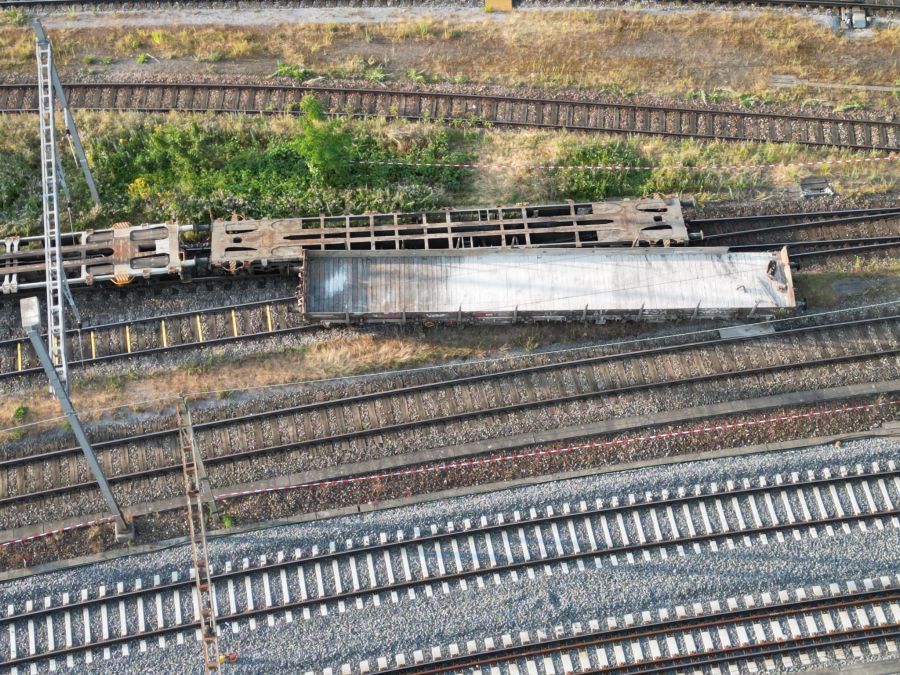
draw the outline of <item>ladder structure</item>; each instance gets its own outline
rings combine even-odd
[[[54,104],[52,48],[49,42],[38,33],[36,48],[38,72],[39,106],[44,237],[44,252],[46,272],[46,301],[48,350],[62,386],[68,389],[68,368],[65,339],[65,299],[63,285],[67,283],[64,275],[59,226],[58,163],[56,152],[56,140]]]
[[[202,496],[201,459],[195,442],[189,408],[182,396],[176,406],[186,499],[186,506],[195,576],[196,607],[198,612],[205,667],[207,672],[216,671],[223,660],[219,653],[211,579],[209,565]]]
[[[63,112],[66,134],[72,150],[75,162],[82,171],[93,202],[98,207],[100,203],[98,191],[87,161],[83,146],[69,105],[55,66],[51,63],[49,69],[49,78],[55,98]],[[38,19],[33,19],[32,25],[38,44],[46,44],[50,50],[49,42]],[[61,165],[57,161],[58,182],[69,199],[69,193]],[[40,68],[40,57],[38,62]]]
[[[68,367],[65,339],[65,303],[70,306],[77,325],[81,327],[81,319],[65,277],[60,242],[60,211],[59,188],[64,191],[68,206],[72,200],[56,150],[55,103],[59,103],[63,111],[66,133],[77,165],[81,168],[94,204],[99,205],[99,197],[70,108],[53,62],[52,47],[38,19],[31,23],[36,36],[36,51],[38,76],[44,240],[46,279],[46,299],[48,352],[64,389],[68,391]]]

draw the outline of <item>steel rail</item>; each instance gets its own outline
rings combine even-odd
[[[511,524],[519,527],[549,524],[572,518],[610,516],[642,508],[676,507],[705,499],[728,497],[743,497],[781,490],[830,486],[855,480],[859,481],[900,476],[900,471],[887,469],[879,471],[867,471],[850,475],[834,475],[828,478],[816,478],[776,485],[756,485],[700,495],[694,494],[675,495],[650,502],[638,503],[624,503],[587,509],[576,513],[556,513],[552,515],[539,515],[517,521],[487,524],[461,531],[425,533],[411,540],[396,540],[355,547],[351,549],[328,551],[317,554],[217,572],[211,575],[213,581],[225,580],[247,574],[277,571],[293,565],[332,561],[348,555],[370,554],[408,545],[436,543],[463,533],[468,536],[496,533],[509,528]],[[68,610],[94,606],[110,600],[127,599],[148,592],[147,587],[120,592],[115,595],[77,600],[61,606],[36,606],[31,610],[12,615],[0,614],[0,626],[22,619],[34,619],[62,609]],[[157,592],[179,589],[193,584],[192,578],[153,586],[152,591]],[[611,549],[593,552],[600,555]],[[661,542],[657,545],[667,545]]]
[[[592,668],[581,672],[586,674],[619,673],[634,675],[653,673],[668,673],[686,667],[695,668],[705,666],[793,653],[815,648],[834,647],[882,639],[886,640],[900,636],[900,624],[893,623],[849,629],[844,629],[839,632],[787,638],[783,640],[770,640],[759,644],[718,649],[702,654],[672,656],[649,663],[622,664],[602,669]]]
[[[853,253],[864,251],[883,250],[900,246],[900,240],[894,240],[890,242],[866,244],[855,246],[848,246],[836,249],[825,249],[802,252],[792,254],[795,259],[842,254]]]
[[[708,235],[704,234],[701,241],[732,238],[746,235],[778,231],[830,226],[880,220],[896,217],[900,217],[900,209],[877,213],[855,215],[816,220],[776,224],[770,226],[716,233]],[[741,219],[724,219],[720,221],[711,219],[702,221],[691,221],[689,225],[701,224],[712,225],[730,222],[741,222]],[[772,220],[780,220],[781,216],[765,216],[761,217],[750,217],[749,221]],[[804,217],[802,216],[786,216],[790,217]]]
[[[900,137],[900,121],[714,109],[683,106],[667,106],[572,100],[540,97],[503,96],[492,94],[469,94],[413,90],[302,85],[290,86],[243,84],[182,83],[72,83],[64,85],[73,100],[75,92],[99,94],[94,98],[107,103],[81,103],[77,97],[72,107],[91,110],[128,110],[160,113],[173,111],[258,114],[297,113],[293,105],[275,106],[268,104],[273,94],[284,97],[289,93],[327,96],[396,98],[404,102],[404,110],[396,108],[354,111],[346,105],[325,112],[335,116],[366,117],[377,116],[425,121],[459,119],[500,126],[545,128],[675,137],[741,141],[793,142],[816,147],[842,147],[854,149],[892,151],[900,149],[900,142],[873,142],[872,131],[879,130],[885,140],[891,129]],[[840,138],[829,140],[805,137],[780,137],[767,124],[793,122],[822,125],[836,131],[841,128],[852,130],[856,125],[868,130],[868,142],[845,142]],[[634,117],[632,122],[617,121],[615,125],[596,125],[577,123],[560,119],[560,109],[627,112]],[[128,103],[118,105],[118,96],[102,97],[102,91],[129,90],[175,92],[171,104],[149,104],[145,102],[135,105]],[[767,130],[759,134],[699,131],[699,121],[706,120],[713,124],[721,117],[736,117],[756,123]],[[267,95],[267,105],[260,107],[242,103],[240,94],[234,107],[208,105],[209,92],[243,92]],[[683,116],[696,121],[695,130],[686,132],[672,129],[650,129],[650,115],[677,115],[680,126]],[[514,104],[529,110],[540,106],[542,118],[522,121],[500,119],[500,104]],[[422,110],[422,103],[430,100],[449,102],[447,118],[443,112],[438,114],[407,112],[405,102],[418,101],[417,110]],[[200,106],[188,105],[182,105],[179,92],[207,91],[207,103]],[[19,91],[22,99],[36,86],[29,84],[1,84],[0,92]],[[33,108],[19,106],[0,108],[0,112],[16,113],[34,112]],[[558,116],[555,122],[543,121],[543,111],[548,106]],[[494,104],[494,114],[482,109],[482,103]],[[644,125],[638,125],[638,114],[647,116]]]
[[[816,251],[801,253],[790,252],[790,257],[794,258],[804,255],[824,255],[835,254],[851,250],[894,247],[900,245],[900,235],[893,236],[860,237],[852,238],[817,240],[808,240],[771,243],[729,245],[729,250],[741,250],[752,251],[787,248],[792,249],[807,247],[845,246],[845,248],[830,249],[826,248]]]
[[[816,612],[840,609],[856,605],[900,600],[900,589],[890,588],[850,594],[846,593],[825,598],[798,600],[782,604],[721,611],[712,614],[643,623],[632,626],[620,626],[585,635],[550,638],[533,644],[504,647],[473,655],[443,658],[423,664],[392,668],[381,672],[397,675],[435,675],[449,671],[493,665],[505,661],[532,658],[563,651],[577,650],[626,639],[633,640],[657,637],[678,631],[697,630],[722,627],[746,622],[791,616],[803,612]],[[617,666],[611,665],[602,672],[619,669],[625,669],[639,664],[621,664]],[[592,669],[578,672],[594,672]]]
[[[724,532],[694,535],[663,542],[632,543],[596,551],[582,551],[558,555],[551,559],[524,560],[471,570],[451,572],[435,577],[390,583],[374,588],[362,588],[335,593],[328,596],[292,601],[275,606],[216,615],[217,622],[232,622],[277,612],[291,611],[318,606],[328,602],[339,602],[368,596],[374,593],[390,593],[431,583],[457,581],[464,578],[511,572],[545,565],[565,563],[608,555],[621,555],[625,553],[678,545],[686,546],[742,536],[752,536],[824,526],[900,516],[900,508],[871,514],[858,514],[830,517],[788,524],[769,525],[751,528],[735,533]],[[74,645],[39,654],[30,654],[1,662],[1,666],[18,666],[77,653],[189,630],[199,625],[197,620],[142,632],[108,638],[85,645]],[[128,592],[129,597],[154,595],[167,588],[161,585]],[[97,604],[123,600],[127,594],[115,594],[97,600]],[[855,598],[872,593],[877,595],[886,591],[853,594],[846,604],[857,605],[861,602]],[[249,576],[253,570],[233,570],[230,576]],[[62,605],[49,611],[67,611],[75,605]],[[27,617],[21,615],[2,617],[9,622]],[[414,667],[401,669],[397,672],[418,672]],[[507,523],[505,528],[518,527],[520,523]],[[286,561],[280,565],[286,567],[299,561]],[[451,540],[454,535],[449,533],[442,538]],[[782,609],[780,604],[777,608],[763,607],[758,609]],[[693,618],[709,621],[709,616]],[[738,618],[726,623],[749,620]],[[790,614],[803,610],[794,609],[785,613]],[[194,583],[188,580],[177,585]],[[402,543],[382,548],[394,548]],[[813,601],[796,601],[800,604]]]
[[[549,363],[532,365],[490,373],[481,373],[387,389],[303,404],[194,424],[195,432],[275,417],[311,412],[318,409],[441,388],[456,386],[505,377],[512,377],[554,370],[697,349],[819,331],[885,323],[900,319],[900,314],[889,315],[786,328],[768,334],[740,335],[673,344]],[[0,471],[18,465],[77,453],[81,450],[76,447],[69,447],[36,454],[0,459]],[[177,429],[169,428],[92,443],[95,449],[160,438],[177,434]]]
[[[232,621],[279,612],[314,607],[326,603],[346,601],[379,593],[395,592],[431,583],[444,583],[472,577],[511,572],[546,565],[572,562],[603,556],[618,556],[631,552],[704,543],[718,540],[765,535],[774,533],[900,516],[900,509],[888,509],[883,511],[840,515],[794,522],[756,526],[740,530],[689,535],[661,541],[633,542],[603,549],[573,551],[545,559],[527,559],[471,570],[458,570],[433,577],[397,581],[376,587],[342,591],[325,596],[292,601],[275,606],[216,615],[219,622]],[[214,582],[311,563],[322,562],[348,556],[390,550],[413,544],[445,540],[554,521],[593,516],[591,512],[578,512],[492,525],[487,527],[428,535],[405,541],[396,541],[270,563],[249,568],[238,568],[210,575]],[[52,607],[41,607],[20,614],[0,616],[0,625],[35,619],[61,611],[84,610],[95,606],[182,588],[193,584],[193,579],[182,580]],[[0,663],[4,666],[13,666],[186,630],[196,626],[198,622],[188,622],[178,625],[111,638],[86,645],[77,645],[39,654],[28,655]],[[739,492],[761,493],[781,491],[826,483],[842,483],[889,475],[896,476],[898,472],[890,471],[744,489]],[[598,516],[608,512],[631,511],[674,503],[697,502],[736,493],[736,491],[687,496],[645,504],[633,504],[596,510]],[[871,597],[886,593],[897,593],[897,589],[856,593],[852,597]],[[709,616],[681,619],[685,621],[710,620]],[[791,603],[796,606],[803,606],[811,600]],[[748,613],[754,609],[744,609],[732,613]]]
[[[123,321],[84,325],[80,328],[68,329],[66,333],[67,337],[75,337],[80,332],[92,330],[102,330],[119,328],[129,325],[133,326],[142,324],[189,317],[196,315],[207,315],[225,311],[244,309],[271,304],[283,303],[296,300],[295,296],[285,296],[268,300],[254,301],[243,303],[194,310],[190,310]],[[28,342],[27,338],[8,338],[0,340],[0,347],[8,346]],[[42,333],[41,337],[45,338],[46,334]]]
[[[73,359],[68,362],[70,367],[96,364],[134,357],[140,357],[228,344],[238,342],[292,334],[322,328],[318,323],[307,323],[302,325],[263,331],[183,342],[164,346],[128,351],[118,352],[80,359]],[[69,337],[77,338],[81,332],[103,329],[121,329],[139,324],[165,321],[198,315],[205,316],[216,315],[220,312],[270,305],[297,300],[293,298],[279,298],[272,301],[261,301],[192,312],[182,312],[170,315],[162,315],[151,318],[85,327],[82,331],[74,330],[67,331]],[[41,367],[30,367],[19,370],[11,370],[0,372],[0,380],[35,374],[43,372]],[[25,339],[13,338],[0,342],[0,347],[28,343]]]
[[[297,333],[320,328],[320,324],[310,324],[277,329],[270,331],[243,334],[238,336],[224,336],[201,341],[192,341],[164,347],[158,347],[128,352],[123,352],[69,361],[70,367],[96,364],[110,361],[139,356],[146,356],[192,349],[223,345],[246,340],[261,339]],[[32,367],[19,371],[9,371],[0,373],[0,380],[21,376],[36,374],[44,371],[39,367]]]
[[[403,431],[419,427],[463,421],[467,419],[569,403],[606,396],[611,396],[691,384],[698,384],[733,377],[745,377],[786,370],[817,367],[883,358],[900,354],[900,346],[886,350],[747,369],[658,382],[636,384],[533,401],[528,401],[406,422],[339,433],[328,436],[301,440],[275,446],[258,447],[231,453],[204,457],[204,464],[208,467],[267,454],[272,454],[320,445],[352,440],[362,437]],[[0,506],[76,492],[96,488],[96,482],[90,481],[0,498]],[[109,483],[119,483],[180,472],[183,468],[179,463],[127,473],[108,476]]]
[[[870,217],[884,214],[891,215],[900,213],[900,206],[892,207],[861,208],[780,213],[774,214],[758,214],[739,216],[729,216],[705,218],[694,218],[686,219],[687,224],[711,225],[734,222],[757,221],[766,221],[779,219],[800,218],[827,216],[831,217],[856,216]]]
[[[126,7],[160,9],[166,10],[185,7],[208,6],[217,7],[224,6],[233,7],[235,3],[222,0],[190,0],[184,1],[169,0],[1,0],[0,9],[80,8],[96,8],[115,7],[119,9]],[[723,4],[737,6],[747,5],[754,6],[763,5],[780,8],[809,7],[832,8],[857,8],[890,13],[900,11],[900,5],[893,2],[881,2],[877,0],[686,0],[690,3],[699,4]],[[272,3],[266,0],[240,0],[241,4],[265,6]],[[309,4],[304,0],[283,0],[276,5],[281,7],[286,1],[288,5],[304,6]],[[406,4],[416,5],[415,1]]]

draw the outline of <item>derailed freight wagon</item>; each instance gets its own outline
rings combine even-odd
[[[755,252],[732,252],[724,248],[682,249],[487,249],[428,251],[306,251],[303,259],[298,297],[301,311],[310,322],[467,322],[655,320],[686,318],[766,317],[795,308],[796,304],[787,250]]]

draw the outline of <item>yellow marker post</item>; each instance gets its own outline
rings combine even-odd
[[[271,309],[268,304],[266,307],[266,312],[268,331],[271,332],[273,331],[273,326],[271,313]]]
[[[95,331],[92,330],[90,333],[91,357],[92,359],[96,359],[96,350]]]
[[[200,314],[195,315],[196,322],[197,334],[198,342],[204,342]]]
[[[491,12],[496,11],[510,12],[513,8],[513,0],[485,0],[485,11]]]
[[[130,327],[126,323],[125,329],[126,341],[126,345],[127,353],[132,353],[132,348],[130,331]]]
[[[166,323],[164,319],[161,322],[161,332],[162,344],[163,348],[168,348],[168,338],[167,334]]]
[[[236,319],[236,312],[233,308],[231,311],[231,320],[233,332],[233,337],[238,337],[238,331]]]
[[[17,343],[17,361],[18,371],[23,371],[23,363],[22,342]]]

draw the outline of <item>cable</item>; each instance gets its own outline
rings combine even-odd
[[[835,315],[869,309],[875,309],[900,304],[900,299],[797,316],[749,323],[732,324],[727,326],[658,335],[548,351],[531,354],[519,354],[509,356],[441,364],[404,369],[302,380],[238,388],[203,390],[176,393],[171,396],[135,401],[114,406],[84,410],[78,413],[86,415],[159,402],[174,401],[180,396],[194,397],[232,393],[238,393],[304,385],[347,382],[359,379],[376,379],[380,377],[398,376],[463,366],[476,366],[519,361],[531,358],[537,355],[548,356],[572,354],[589,350],[638,344],[660,340],[705,335],[731,328],[781,324],[787,322]],[[0,433],[6,433],[48,422],[64,419],[64,416],[58,416],[0,429]]]

